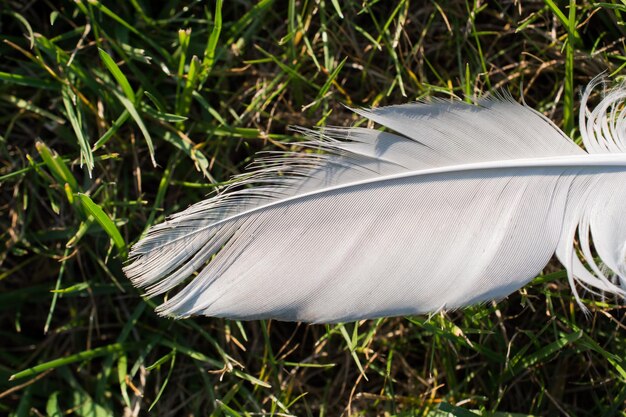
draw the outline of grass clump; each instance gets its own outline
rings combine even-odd
[[[561,271],[550,268],[530,286],[505,301],[432,317],[396,318],[332,326],[314,326],[269,322],[243,323],[205,318],[175,321],[155,317],[152,301],[142,299],[120,272],[129,246],[152,224],[200,199],[243,169],[256,150],[292,146],[288,125],[350,125],[357,120],[344,106],[379,106],[430,97],[467,97],[505,87],[576,136],[578,89],[603,70],[619,79],[624,67],[624,5],[620,2],[484,2],[455,0],[426,2],[359,0],[196,2],[7,1],[0,10],[0,308],[0,413],[14,416],[39,415],[180,415],[327,415],[506,416],[510,415],[625,416],[626,384],[623,305],[585,299],[592,315],[587,318],[579,311]]]

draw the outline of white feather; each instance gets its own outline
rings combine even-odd
[[[304,145],[310,152],[277,154],[256,162],[256,171],[237,177],[235,183],[216,196],[192,206],[149,230],[147,236],[133,247],[125,274],[138,286],[146,289],[149,295],[161,294],[189,280],[182,289],[158,308],[159,313],[180,317],[198,314],[236,319],[270,318],[293,321],[332,322],[424,313],[457,308],[504,297],[526,284],[541,271],[555,252],[565,267],[577,299],[575,280],[588,289],[624,295],[626,287],[626,157],[625,110],[621,105],[626,89],[610,91],[592,113],[585,108],[594,80],[583,96],[581,131],[587,153],[541,114],[508,98],[484,99],[476,105],[443,102],[410,104],[356,112],[389,129],[392,133],[362,128],[327,128],[319,132],[300,130],[312,139]],[[595,264],[589,236],[604,265]],[[580,251],[589,267],[579,259],[575,243],[578,236]]]

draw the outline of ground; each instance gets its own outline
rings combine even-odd
[[[436,97],[466,99],[504,89],[546,115],[576,140],[580,89],[603,70],[612,81],[620,81],[624,65],[624,3],[614,0],[607,3],[567,1],[377,1],[373,0],[237,1],[9,1],[0,6],[0,351],[0,413],[14,416],[255,415],[576,416],[626,416],[625,305],[582,293],[589,316],[577,306],[560,266],[554,261],[532,284],[502,301],[429,317],[393,318],[329,326],[268,322],[238,322],[202,317],[177,321],[158,317],[152,310],[159,300],[146,300],[126,279],[121,269],[129,247],[149,226],[201,199],[244,169],[258,150],[295,149],[300,138],[288,126],[353,125],[359,119],[344,106],[374,107]]]

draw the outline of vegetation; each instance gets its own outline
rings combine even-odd
[[[129,1],[67,0],[55,2],[5,0],[0,10],[0,415],[99,416],[177,415],[276,416],[396,415],[435,416],[626,416],[625,306],[614,300],[584,298],[592,314],[585,316],[577,306],[559,265],[553,264],[528,287],[500,302],[427,317],[393,318],[329,326],[312,326],[275,322],[238,322],[202,317],[176,321],[157,317],[152,310],[158,300],[146,300],[128,283],[121,270],[128,248],[149,226],[199,200],[245,168],[257,150],[298,147],[289,126],[351,125],[359,119],[343,106],[379,106],[436,96],[468,98],[505,87],[576,137],[579,89],[602,70],[617,79],[626,65],[624,50],[626,7],[618,0],[608,2],[433,0],[427,2],[364,0]]]

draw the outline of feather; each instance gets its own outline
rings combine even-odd
[[[145,289],[149,296],[165,293],[183,284],[182,289],[156,309],[161,314],[180,318],[198,314],[235,319],[271,319],[325,323],[434,312],[443,309],[454,309],[505,297],[534,279],[555,253],[564,266],[576,298],[580,302],[575,284],[597,293],[626,294],[626,159],[625,88],[610,90],[592,112],[586,108],[591,90],[602,81],[594,79],[581,98],[580,129],[587,152],[577,145],[543,115],[509,97],[481,98],[475,106],[460,102],[413,103],[355,112],[387,128],[385,132],[373,129],[329,127],[319,131],[298,129],[309,138],[302,152],[275,153],[257,161],[249,172],[234,178],[233,183],[213,197],[196,204],[155,226],[133,248],[125,272],[135,285]],[[603,261],[597,265],[592,247]]]

